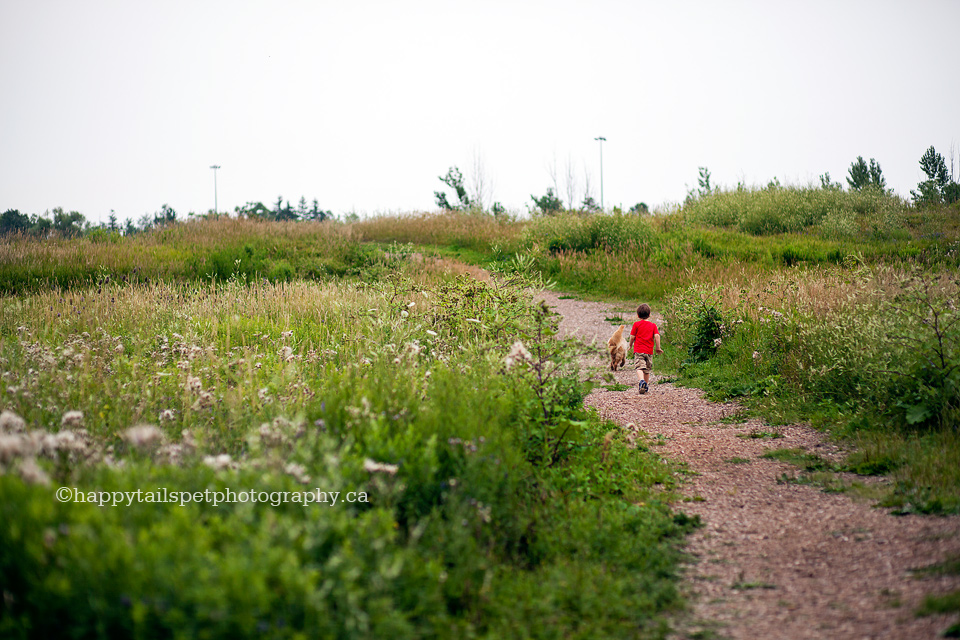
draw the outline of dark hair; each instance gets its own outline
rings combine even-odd
[[[637,311],[637,316],[641,319],[645,319],[649,317],[651,312],[650,306],[646,303],[643,303],[638,306]]]

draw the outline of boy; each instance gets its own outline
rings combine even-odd
[[[655,351],[658,355],[663,353],[660,343],[660,337],[656,324],[648,320],[651,310],[649,304],[643,303],[637,309],[638,321],[633,324],[630,336],[630,346],[634,352],[635,367],[638,377],[638,386],[639,394],[647,394],[650,373],[652,369],[652,357]]]

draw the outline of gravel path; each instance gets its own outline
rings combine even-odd
[[[829,494],[817,486],[786,481],[800,474],[796,466],[758,457],[770,449],[798,448],[830,460],[843,454],[819,432],[807,426],[770,427],[757,420],[737,423],[738,406],[708,402],[700,391],[658,382],[654,373],[649,395],[637,395],[635,374],[628,359],[628,369],[614,374],[619,383],[632,385],[628,391],[594,390],[584,402],[607,418],[632,429],[637,439],[645,439],[657,453],[682,463],[690,473],[682,489],[683,501],[674,508],[700,517],[705,525],[689,538],[690,564],[686,567],[684,585],[691,606],[675,620],[676,638],[787,639],[936,638],[957,616],[914,616],[924,595],[960,589],[960,576],[917,575],[910,571],[960,555],[960,517],[894,516],[871,506],[870,487],[886,480],[840,474],[841,481],[863,485],[860,490]],[[636,315],[626,307],[574,300],[545,291],[541,297],[563,317],[560,330],[596,347],[596,353],[582,360],[584,375],[598,380],[610,368],[605,343],[617,326],[605,319],[620,316],[630,325]],[[765,433],[780,433],[780,438],[756,437]]]

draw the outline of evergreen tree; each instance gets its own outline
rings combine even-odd
[[[456,193],[459,203],[458,205],[451,205],[445,192],[439,191],[434,192],[436,204],[442,209],[447,210],[467,210],[471,204],[465,187],[464,187],[462,174],[456,166],[449,168],[446,175],[438,178]]]
[[[946,202],[956,201],[956,197],[960,195],[952,185],[943,156],[936,152],[935,148],[931,145],[920,159],[920,165],[928,180],[920,182],[916,191],[910,191],[916,206],[925,206],[938,204]]]

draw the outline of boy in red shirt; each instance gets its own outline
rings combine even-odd
[[[649,304],[643,303],[637,309],[638,321],[633,324],[629,342],[634,352],[635,369],[637,369],[639,394],[647,393],[650,373],[652,369],[652,357],[655,351],[658,355],[663,353],[660,343],[660,337],[656,324],[648,320],[651,310]]]

